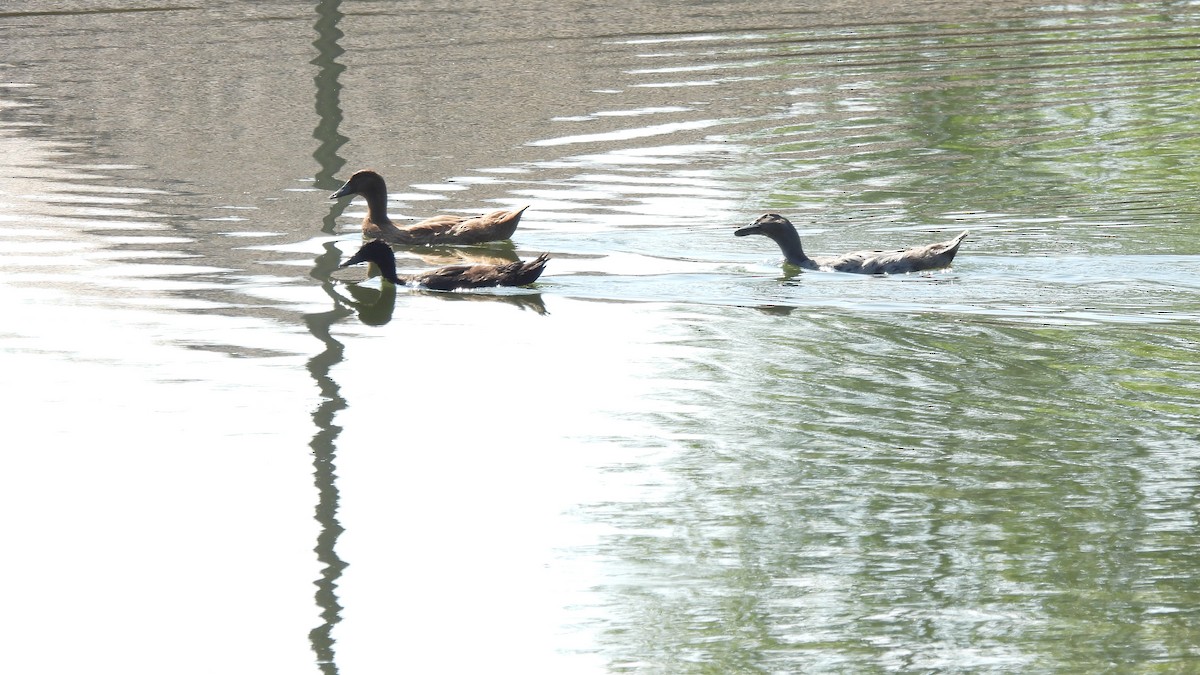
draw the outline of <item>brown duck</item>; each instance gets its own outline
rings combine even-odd
[[[867,274],[897,274],[944,268],[951,264],[961,243],[968,236],[968,231],[964,231],[950,240],[896,251],[858,251],[834,256],[808,257],[803,250],[798,232],[789,220],[778,214],[765,214],[750,225],[734,231],[735,236],[762,235],[769,237],[779,245],[788,263],[810,270],[833,271]]]
[[[405,226],[397,226],[387,217],[387,191],[384,179],[373,170],[359,170],[342,187],[331,195],[330,200],[354,194],[362,195],[368,203],[368,213],[363,222],[363,234],[367,237],[383,238],[388,243],[403,245],[452,244],[474,244],[511,238],[527,206],[511,211],[498,210],[487,214],[472,217],[466,216],[440,215]]]
[[[499,265],[483,264],[447,266],[411,275],[397,275],[395,255],[389,245],[380,239],[375,239],[364,244],[356,254],[339,267],[345,267],[363,262],[375,263],[384,279],[394,284],[420,286],[434,290],[452,290],[462,288],[473,288],[503,286],[521,286],[532,284],[540,277],[549,258],[545,252],[530,262],[518,261]]]

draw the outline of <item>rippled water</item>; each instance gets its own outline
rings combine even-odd
[[[125,672],[601,672],[1189,672],[1200,666],[1197,506],[1200,502],[1198,181],[1200,5],[1189,3],[794,6],[753,0],[720,4],[557,8],[383,3],[125,4],[17,2],[0,13],[0,336],[5,442],[6,662],[21,673],[74,673],[112,662]],[[531,205],[512,244],[400,252],[401,267],[415,270],[463,258],[553,257],[534,288],[466,293],[389,292],[334,267],[358,246],[363,205],[326,199],[351,171],[369,165],[388,177],[393,218]],[[971,230],[952,271],[874,279],[788,269],[769,240],[731,235],[766,210],[788,215],[813,253],[912,245]]]

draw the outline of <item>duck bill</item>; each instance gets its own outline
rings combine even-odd
[[[364,256],[360,252],[339,265],[339,268],[343,268],[351,266],[369,260]]]
[[[734,235],[740,237],[751,235],[759,235],[763,234],[762,228],[755,224],[737,229],[734,233]]]
[[[329,199],[337,199],[351,194],[348,190],[349,184],[347,183],[340,188],[335,192],[330,195]]]

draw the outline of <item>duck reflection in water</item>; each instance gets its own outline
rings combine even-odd
[[[803,250],[798,232],[788,219],[778,214],[765,214],[750,225],[734,231],[735,236],[761,235],[769,237],[779,246],[789,264],[808,270],[833,271],[866,274],[900,274],[945,268],[951,264],[961,243],[968,236],[968,231],[964,231],[950,240],[901,250],[889,251],[859,251],[833,256],[808,257]]]
[[[527,206],[512,211],[500,210],[477,216],[440,215],[405,226],[396,226],[387,215],[387,192],[385,180],[375,171],[367,169],[357,172],[339,189],[331,195],[329,199],[336,199],[356,193],[366,199],[369,212],[362,223],[363,236],[383,239],[388,243],[398,245],[461,245],[506,240],[512,237]]]
[[[366,325],[379,326],[387,324],[392,318],[394,312],[396,297],[396,285],[389,283],[383,283],[377,288],[372,288],[353,283],[346,286],[347,291],[353,299],[349,300],[343,298],[342,302],[354,308],[360,321]]]
[[[483,246],[443,246],[439,245],[406,249],[405,253],[418,259],[425,265],[432,267],[441,267],[466,264],[471,265],[479,264],[502,265],[519,261],[517,250],[511,241],[493,243]]]

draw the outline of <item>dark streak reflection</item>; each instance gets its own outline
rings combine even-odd
[[[390,322],[393,315],[396,298],[396,286],[389,283],[382,283],[378,290],[364,287],[354,284],[346,286],[346,291],[352,298],[344,302],[357,312],[359,321],[365,325],[374,326],[381,326]]]
[[[335,177],[346,163],[337,152],[349,140],[338,132],[342,118],[339,77],[346,67],[335,61],[344,51],[337,42],[345,35],[336,27],[343,15],[340,11],[341,0],[323,0],[315,7],[319,17],[314,27],[318,36],[314,43],[319,55],[310,62],[319,68],[315,78],[316,92],[315,106],[318,117],[318,123],[312,134],[319,144],[313,155],[319,166],[315,179],[315,185],[320,188],[336,189],[340,184]],[[323,223],[322,232],[335,233],[336,225],[335,218],[340,214],[336,204]]]
[[[339,307],[328,312],[306,315],[305,319],[308,330],[325,344],[326,349],[308,361],[307,366],[320,391],[322,401],[312,415],[317,429],[310,444],[314,463],[314,480],[319,494],[315,517],[321,527],[315,550],[319,560],[324,566],[320,577],[315,582],[317,589],[315,598],[321,610],[322,623],[310,631],[309,637],[322,672],[332,675],[338,672],[334,658],[333,626],[339,621],[341,608],[336,593],[337,581],[346,565],[337,555],[335,545],[343,530],[337,518],[339,494],[336,484],[336,439],[342,429],[333,423],[336,414],[347,406],[338,385],[329,374],[332,368],[343,360],[344,346],[329,333],[333,325],[350,314],[349,310]]]
[[[344,359],[344,346],[332,336],[331,328],[339,321],[353,313],[341,303],[328,278],[340,261],[340,251],[331,243],[326,243],[324,252],[315,259],[311,277],[322,280],[324,290],[334,301],[334,308],[327,312],[305,315],[305,323],[310,333],[324,344],[324,350],[309,360],[307,367],[320,392],[321,402],[312,415],[317,430],[310,444],[314,465],[314,480],[319,495],[314,515],[320,526],[315,552],[323,566],[321,576],[314,582],[317,587],[315,598],[320,609],[322,622],[310,631],[309,638],[322,673],[334,675],[338,672],[332,630],[341,618],[341,608],[336,591],[339,578],[347,564],[337,556],[336,543],[343,529],[338,519],[339,493],[336,484],[336,441],[341,429],[333,423],[337,413],[347,407],[339,386],[329,373]],[[343,52],[337,41],[344,35],[336,26],[342,17],[339,0],[323,0],[316,5],[317,20],[314,25],[318,37],[313,43],[319,55],[310,62],[317,66],[315,106],[319,121],[312,135],[319,142],[313,156],[320,167],[315,177],[317,187],[330,187],[335,181],[334,176],[346,162],[337,154],[347,139],[337,132],[341,121],[339,76],[345,67],[335,61]],[[322,232],[333,233],[340,210],[335,207],[324,218]]]

